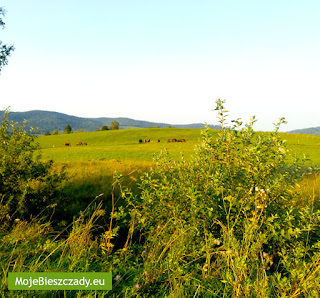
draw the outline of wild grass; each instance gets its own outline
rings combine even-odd
[[[320,174],[319,172],[315,172],[309,175],[306,175],[302,181],[296,184],[296,189],[295,187],[296,192],[300,194],[299,199],[293,203],[297,205],[298,206],[303,207],[307,205],[311,205],[313,209],[320,209]]]

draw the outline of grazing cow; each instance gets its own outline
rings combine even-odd
[[[150,143],[150,139],[148,139],[147,142]]]
[[[177,142],[177,139],[168,139],[168,142]]]
[[[178,139],[177,142],[186,142],[186,140],[184,139]]]
[[[77,146],[82,146],[84,144],[81,142],[76,143]]]
[[[148,141],[145,139],[144,138],[143,143],[146,143]]]
[[[157,142],[160,143],[160,142],[159,138]]]
[[[82,144],[87,146],[87,143],[85,142]]]
[[[143,143],[143,140],[141,139],[139,139],[139,143]]]
[[[64,146],[71,146],[71,143],[64,143]]]

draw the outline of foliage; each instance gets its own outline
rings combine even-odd
[[[64,132],[66,134],[70,134],[72,131],[72,129],[70,125],[68,125],[70,124],[66,125]]]
[[[105,126],[100,126],[99,129],[101,131],[105,131],[109,129],[108,126],[104,125]]]
[[[212,137],[211,129],[207,128],[203,133],[203,142],[196,150],[195,155],[188,161],[182,156],[179,161],[173,161],[166,150],[156,157],[157,166],[142,177],[140,185],[141,195],[124,194],[133,208],[131,214],[138,223],[137,228],[142,230],[145,237],[143,271],[137,280],[141,286],[141,292],[149,293],[156,286],[158,292],[160,284],[168,295],[187,296],[196,295],[250,297],[267,297],[279,291],[288,295],[302,292],[309,293],[315,290],[314,284],[320,280],[318,273],[311,274],[311,268],[318,270],[320,266],[318,249],[320,212],[312,210],[309,206],[299,210],[290,205],[299,197],[293,188],[302,176],[304,164],[297,160],[290,166],[286,164],[288,151],[278,132],[280,126],[284,121],[283,117],[276,125],[274,132],[257,135],[253,130],[254,118],[243,127],[241,119],[232,122],[234,126],[228,126],[226,112],[223,101],[217,100],[218,117],[222,129],[217,138]]]
[[[59,171],[53,170],[53,161],[41,161],[41,156],[38,151],[39,147],[35,142],[35,137],[32,133],[28,134],[24,129],[25,124],[9,123],[8,118],[8,111],[6,111],[0,127],[0,200],[1,204],[0,215],[0,222],[4,222],[8,223],[17,218],[22,218],[27,219],[38,214],[46,208],[51,207],[51,213],[58,201],[59,186],[66,178],[65,172],[63,168]]]
[[[113,130],[118,130],[119,128],[119,122],[115,121],[112,121],[110,125],[110,129]]]
[[[0,74],[3,67],[4,66],[8,64],[8,58],[13,50],[14,50],[14,47],[11,45],[2,44],[2,41],[0,41]],[[5,15],[5,11],[3,7],[0,7],[0,27],[4,28],[5,27],[5,23],[3,21],[1,17]]]

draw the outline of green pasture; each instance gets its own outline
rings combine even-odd
[[[296,134],[282,133],[282,138],[287,141],[288,147],[293,155],[301,158],[301,157],[305,156],[309,158],[310,160],[307,164],[320,166],[320,136],[314,135],[300,134]]]
[[[196,144],[199,144],[201,136],[200,137],[201,129],[175,129],[167,128],[163,129],[153,128],[147,129],[129,129],[121,130],[66,134],[47,136],[42,136],[38,138],[44,159],[52,159],[58,162],[76,161],[105,160],[116,160],[121,161],[125,160],[146,161],[151,162],[155,153],[159,152],[166,147],[175,157],[182,152],[187,155],[193,152]],[[186,139],[186,142],[168,143],[168,138]],[[140,140],[150,139],[150,143],[139,143]],[[75,145],[79,142],[86,142],[87,145],[79,146]],[[71,143],[70,147],[64,146],[64,143]]]
[[[38,137],[42,153],[44,159],[52,159],[57,162],[65,162],[116,161],[128,161],[151,162],[155,153],[159,152],[165,148],[170,152],[173,157],[178,157],[182,152],[186,157],[194,152],[195,145],[199,144],[201,140],[201,129],[152,128],[146,129],[129,129],[109,131],[102,131],[44,136]],[[281,133],[283,139],[287,140],[288,147],[294,156],[301,157],[306,156],[310,158],[309,164],[316,165],[320,165],[320,136],[300,134],[295,134]],[[173,143],[168,143],[168,138],[186,139],[186,143],[181,142]],[[139,139],[150,139],[150,143],[139,143]],[[86,142],[88,146],[77,146],[77,142]],[[70,147],[64,146],[64,143],[71,143]],[[219,131],[213,131],[216,135]]]

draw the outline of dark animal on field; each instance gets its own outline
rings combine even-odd
[[[145,139],[144,138],[143,143],[146,143],[148,141]]]
[[[69,143],[64,143],[64,146],[71,146],[71,144]]]
[[[177,142],[186,142],[186,140],[184,139],[178,139]]]
[[[143,143],[143,140],[141,139],[139,139],[139,143]]]
[[[147,141],[149,144],[150,140],[150,139],[148,139]]]
[[[85,143],[84,141],[83,145],[87,145],[86,141]]]
[[[168,142],[177,142],[177,139],[168,139]]]
[[[160,143],[160,140],[158,140],[158,143]]]
[[[84,144],[81,142],[76,143],[77,146],[82,146]]]

